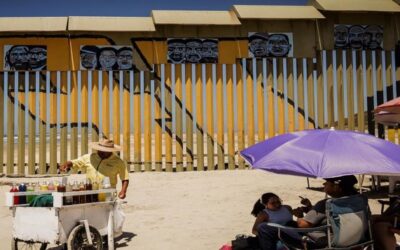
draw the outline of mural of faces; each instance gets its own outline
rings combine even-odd
[[[106,71],[113,70],[133,70],[133,51],[132,47],[126,46],[99,46],[85,45],[80,48],[80,59],[81,66],[79,67],[83,70],[102,70]]]
[[[267,50],[269,55],[277,57],[286,57],[288,54],[291,48],[291,43],[290,45],[289,37],[285,34],[273,34],[269,36],[267,44]]]
[[[168,39],[168,62],[176,64],[183,63],[218,63],[218,39]]]
[[[337,48],[346,48],[346,47],[348,43],[348,27],[345,25],[337,25],[334,30],[335,46]]]
[[[204,40],[202,44],[201,59],[202,57],[201,62],[206,63],[214,63],[218,61],[218,42],[215,40],[209,39]]]
[[[292,33],[255,33],[251,32],[248,37],[249,41],[249,57],[263,58],[264,57],[292,57],[293,55],[292,45],[293,43]]]
[[[364,47],[365,47],[372,50],[377,49],[382,49],[383,39],[383,27],[378,25],[370,25],[365,28],[364,37]]]
[[[249,36],[249,49],[250,53],[254,56],[251,57],[266,57],[267,55],[267,50],[268,34],[264,33],[256,33],[254,34]]]
[[[383,27],[379,25],[345,25],[341,24],[339,25],[335,25],[334,29],[335,49],[365,49],[374,50],[383,48]]]
[[[38,45],[5,45],[4,49],[5,53],[5,58],[4,62],[5,62],[3,69],[6,70],[46,70],[47,64],[47,47]]]
[[[117,62],[119,69],[124,70],[131,70],[132,68],[133,62],[133,58],[132,49],[131,49],[128,47],[122,47],[124,48],[120,48],[117,52]]]

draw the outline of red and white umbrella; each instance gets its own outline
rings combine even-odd
[[[379,113],[383,111],[384,111],[388,113],[393,113],[400,114],[400,97],[393,99],[378,106],[374,111],[375,114]]]
[[[382,111],[378,113],[375,113],[375,121],[381,124],[389,126],[395,126],[399,124],[400,122],[400,113],[391,113],[383,111]]]

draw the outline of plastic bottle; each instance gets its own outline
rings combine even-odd
[[[21,192],[26,192],[27,190],[27,185],[26,187],[25,183],[20,183],[20,185],[18,187],[18,191]],[[26,204],[26,196],[20,196],[19,199],[19,204]]]
[[[110,189],[111,187],[110,183],[110,179],[109,177],[105,177],[103,180],[103,189]],[[113,198],[113,194],[111,193],[106,193],[105,196],[106,196],[105,200],[107,201],[111,201]]]
[[[79,203],[81,204],[86,203],[86,196],[84,195],[80,195],[79,198]],[[82,180],[82,182],[80,182],[79,187],[79,191],[85,191],[85,184]]]
[[[67,196],[63,198],[65,198],[65,202],[64,205],[72,205],[73,203],[73,197],[71,196]],[[66,184],[66,192],[71,192],[73,191],[71,183],[67,183],[69,184]]]
[[[99,186],[98,182],[94,181],[96,182],[93,182],[92,186],[92,190],[97,190],[95,191],[99,190]],[[92,197],[92,202],[98,202],[98,194],[93,194]]]
[[[10,192],[17,192],[19,191],[17,185],[15,184],[13,184],[11,190],[10,188]],[[14,205],[18,205],[19,203],[19,196],[14,196]]]
[[[40,186],[40,191],[47,191],[48,189],[48,185],[47,181],[45,181],[41,183]]]
[[[35,184],[33,183],[28,183],[27,188],[27,192],[34,192],[35,190]],[[31,203],[33,200],[35,196],[33,195],[27,195],[27,203]]]
[[[106,199],[106,195],[105,193],[101,193],[101,191],[98,195],[98,201],[100,202],[104,202]],[[102,190],[103,188],[103,183],[101,182],[98,184],[99,190]]]
[[[74,181],[73,185],[72,186],[72,191],[74,192],[78,192],[79,190],[79,186],[77,181]],[[81,198],[77,195],[74,195],[73,198],[73,204],[79,204],[80,199],[78,198]]]
[[[55,186],[53,182],[54,181],[50,181],[48,184],[48,187],[47,187],[49,191],[55,191]]]
[[[85,190],[89,191],[90,189],[91,191],[93,186],[90,179],[86,179],[85,188]],[[86,201],[87,203],[91,203],[92,201],[92,195],[90,194],[88,195],[86,195]]]

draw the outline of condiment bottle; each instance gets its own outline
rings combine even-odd
[[[33,183],[28,183],[27,188],[27,192],[34,192],[35,190],[35,184]],[[31,203],[33,200],[35,196],[33,195],[28,195],[27,198],[27,203]]]
[[[17,192],[19,191],[17,185],[15,184],[13,184],[11,190],[10,188],[10,192]],[[18,205],[19,203],[19,196],[14,196],[14,205]]]
[[[55,191],[55,184],[54,186],[53,181],[50,181],[48,185],[48,190],[51,191]]]
[[[80,204],[82,204],[86,202],[86,198],[85,195],[81,195],[79,196]],[[82,180],[82,182],[80,182],[79,187],[79,191],[85,191],[85,184]]]
[[[104,202],[106,199],[106,194],[101,192],[98,194],[98,201],[100,202]],[[98,185],[99,187],[100,192],[103,188],[103,185],[101,181]]]
[[[77,181],[74,181],[73,185],[72,186],[72,191],[74,192],[78,192],[79,190],[79,186]],[[79,204],[80,198],[78,195],[74,195],[73,198],[73,204]]]
[[[96,191],[99,190],[99,186],[98,182],[94,181],[92,185],[92,190]],[[92,197],[92,202],[98,202],[98,194],[93,194]]]
[[[25,183],[20,183],[20,185],[18,187],[18,191],[21,192],[26,192],[27,190],[27,185],[26,187]],[[19,204],[26,204],[26,196],[20,196],[19,199]]]
[[[73,203],[73,197],[71,196],[67,196],[63,198],[65,198],[65,205],[72,205]],[[67,194],[68,192],[72,192],[73,191],[71,183],[68,183],[66,186],[66,190]]]
[[[103,180],[103,188],[106,189],[110,189],[111,187],[110,182],[110,178],[106,176]],[[112,198],[113,194],[108,192],[107,194],[106,192],[106,199],[104,200],[108,201],[110,201],[114,198]]]
[[[41,183],[40,186],[40,191],[47,191],[48,190],[48,186],[47,181],[45,181]]]
[[[92,190],[92,186],[93,187],[90,179],[86,179],[85,188],[85,190]],[[92,201],[92,195],[90,194],[88,195],[86,195],[86,201],[87,203],[91,203]]]
[[[63,181],[56,186],[57,193],[58,192],[64,192],[62,193],[66,192],[66,180],[67,179],[63,178]],[[66,203],[66,198],[65,195],[62,199],[63,201],[63,205],[67,204]]]

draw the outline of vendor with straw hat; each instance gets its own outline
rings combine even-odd
[[[121,150],[121,146],[114,144],[113,140],[104,139],[97,142],[91,143],[91,148],[98,151],[90,154],[86,154],[74,160],[68,161],[60,166],[60,171],[66,172],[72,170],[73,173],[81,172],[82,173],[86,173],[88,179],[89,179],[93,182],[101,182],[104,178],[106,176],[110,178],[111,187],[116,188],[117,180],[118,175],[122,182],[122,188],[118,195],[119,199],[125,199],[127,190],[129,183],[129,175],[124,161],[117,155],[113,153]]]

